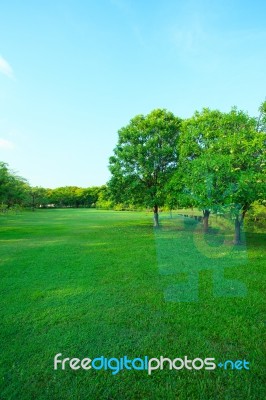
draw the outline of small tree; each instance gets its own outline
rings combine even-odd
[[[166,185],[172,176],[177,166],[178,160],[178,141],[179,137],[181,120],[170,112],[164,110],[158,109],[145,116],[139,115],[133,118],[127,126],[120,129],[118,133],[119,137],[117,146],[114,150],[114,154],[110,159],[109,168],[112,175],[108,185],[114,200],[119,203],[129,203],[149,207],[153,207],[154,215],[154,226],[159,227],[158,210],[159,206],[163,205],[166,197]]]
[[[45,206],[48,202],[47,194],[47,190],[41,187],[28,187],[27,189],[28,195],[30,200],[29,201],[32,211],[35,211],[36,207]]]

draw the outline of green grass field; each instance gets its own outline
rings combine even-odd
[[[266,263],[265,234],[246,234],[246,244],[236,251],[226,240],[226,233],[209,235],[204,242],[192,221],[178,217],[172,220],[162,217],[162,229],[154,232],[151,214],[145,213],[69,209],[65,210],[45,210],[0,216],[1,320],[1,399],[31,400],[68,399],[175,399],[179,400],[266,399],[264,382],[265,280],[263,269]],[[245,359],[250,362],[250,370],[224,370],[220,368],[213,370],[156,370],[149,376],[147,371],[123,370],[115,375],[109,370],[53,370],[53,359],[56,353],[62,353],[64,357],[92,358],[101,356],[118,358],[126,355],[130,358],[164,356],[173,359],[177,357],[202,358],[213,357],[218,361]]]

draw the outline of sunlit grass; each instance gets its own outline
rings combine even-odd
[[[219,257],[219,267],[204,252],[219,246],[221,254],[224,250],[220,236],[199,242],[207,249],[199,249],[194,243],[195,226],[187,223],[181,218],[174,222],[162,217],[162,228],[154,233],[152,226],[152,215],[145,213],[100,211],[94,210],[44,210],[0,218],[1,320],[1,399],[181,399],[264,399],[263,372],[263,341],[265,292],[263,270],[266,258],[264,244],[265,234],[246,234],[246,245],[242,249],[243,258],[234,264],[231,256]],[[66,357],[91,358],[102,355],[109,357],[141,357],[147,355],[151,357],[214,357],[218,359],[248,359],[251,364],[251,371],[167,371],[156,371],[151,377],[144,371],[122,371],[115,376],[109,371],[53,371],[53,356],[60,352]],[[193,266],[198,268],[198,301],[183,301],[165,296],[168,287],[187,281],[189,269]],[[228,280],[240,282],[245,285],[247,292],[235,298],[232,292],[218,298],[214,291],[214,276],[220,267]],[[185,267],[176,267],[180,259]],[[163,263],[168,254],[166,270]]]

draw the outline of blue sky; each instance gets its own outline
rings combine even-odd
[[[109,179],[108,160],[117,141],[117,131],[137,114],[146,114],[156,108],[165,108],[184,118],[205,107],[216,108],[227,112],[234,104],[256,117],[258,108],[266,94],[266,2],[262,0],[247,1],[243,0],[187,0],[38,0],[0,0],[0,160],[6,162],[33,186],[54,187],[69,185],[88,186],[104,184]]]

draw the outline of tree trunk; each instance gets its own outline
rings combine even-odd
[[[204,233],[207,233],[208,231],[209,223],[209,219],[210,211],[205,209],[204,211],[203,209],[203,223]]]
[[[235,229],[234,244],[236,245],[240,245],[241,243],[241,225],[243,224],[246,213],[248,210],[250,206],[249,204],[245,204],[242,211],[241,215],[237,215],[235,221]]]
[[[236,245],[240,245],[241,243],[241,220],[239,220],[239,216],[236,216],[235,223],[235,229],[234,244]]]
[[[158,228],[159,226],[159,222],[158,209],[158,205],[154,205],[154,210],[153,208],[154,214],[154,227]]]

